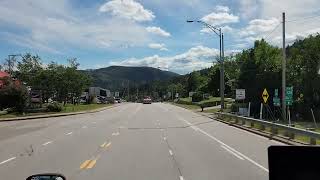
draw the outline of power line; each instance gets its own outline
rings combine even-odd
[[[268,34],[267,33],[267,37],[266,35],[264,39],[267,40],[270,36],[281,24],[282,23],[278,23],[276,27]]]
[[[286,21],[287,22],[291,22],[289,23],[293,22],[297,22],[306,20],[315,18],[320,17],[320,13],[319,15],[310,16],[308,17],[300,18],[292,20]]]

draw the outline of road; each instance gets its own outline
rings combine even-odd
[[[122,180],[231,180],[268,180],[267,148],[271,145],[280,144],[276,142],[230,126],[200,115],[185,109],[168,104],[161,103],[145,104],[127,103],[101,112],[63,117],[23,121],[5,122],[0,122],[0,169],[1,179],[19,180],[36,173],[53,172],[63,173],[70,180],[99,180],[103,179]]]

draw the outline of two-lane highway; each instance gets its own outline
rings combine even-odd
[[[24,121],[0,122],[0,169],[1,179],[25,179],[28,175],[47,172],[62,173],[69,179],[76,180],[98,180],[102,179],[123,180],[127,179],[134,180],[210,180],[214,179],[221,180],[237,179],[242,180],[268,180],[267,148],[271,145],[279,143],[270,140],[227,125],[173,105],[162,103],[145,104],[127,103],[101,112],[63,117]]]

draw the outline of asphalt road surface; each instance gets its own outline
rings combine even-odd
[[[68,180],[176,180],[268,180],[267,148],[271,145],[280,144],[276,142],[230,126],[192,112],[188,110],[168,104],[161,103],[145,104],[127,103],[101,112],[63,117],[23,121],[5,122],[0,122],[0,179],[7,180],[21,180],[33,174],[47,172],[64,174]]]

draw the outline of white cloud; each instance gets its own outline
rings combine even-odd
[[[160,43],[162,44],[158,43],[150,43],[148,46],[149,48],[154,49],[158,49],[162,51],[168,51],[168,50],[165,45],[166,44]]]
[[[132,58],[121,61],[114,61],[109,64],[110,65],[136,66],[147,66],[156,68],[160,67],[161,69],[173,71],[178,73],[183,74],[196,70],[198,70],[212,66],[212,64],[215,60],[215,59],[219,54],[219,50],[206,47],[202,46],[197,46],[188,50],[187,52],[173,56],[163,57],[156,55],[143,58],[139,59],[135,58]]]
[[[143,26],[132,21],[123,19],[120,20],[115,17],[109,18],[103,18],[99,17],[88,20],[84,13],[92,14],[92,11],[82,11],[82,16],[78,15],[74,9],[64,0],[57,0],[53,1],[49,0],[2,0],[0,3],[0,38],[5,40],[9,43],[15,44],[32,49],[55,53],[62,51],[73,48],[94,49],[98,48],[102,49],[109,48],[107,49],[137,46],[143,46],[150,41],[150,37]],[[18,32],[9,31],[14,28],[20,30]],[[8,37],[14,37],[13,41]]]
[[[217,5],[219,6],[215,6],[217,7],[215,8],[217,12],[229,12],[230,11],[229,7],[225,6]]]
[[[240,31],[239,36],[242,37],[246,37],[250,36],[255,37],[261,37],[268,34],[267,33],[267,32],[271,32],[275,27],[279,25],[280,21],[279,20],[275,18],[270,18],[272,19],[255,19],[250,21],[247,27],[244,28]]]
[[[238,3],[240,14],[241,17],[247,19],[254,17],[258,13],[259,5],[258,1],[260,0],[239,0]]]
[[[229,12],[229,8],[224,6],[218,6],[217,5],[216,10],[220,10],[211,13],[207,15],[200,19],[203,21],[211,25],[216,26],[222,25],[224,24],[235,23],[239,22],[239,17],[230,13]],[[223,10],[225,11],[222,11]]]
[[[222,27],[221,28],[223,33],[229,33],[233,32],[233,28],[227,25]],[[209,33],[209,34],[213,33],[211,29],[207,28],[203,28],[200,32],[205,33]]]
[[[154,19],[155,17],[152,11],[146,9],[139,3],[133,0],[113,0],[108,2],[107,2],[100,7],[99,10],[101,12],[106,12],[110,13],[114,16],[116,16],[137,21],[150,21]]]
[[[283,0],[279,1],[263,0],[239,0],[240,9],[240,13],[241,17],[248,18],[256,17],[256,20],[251,20],[248,26],[240,31],[236,37],[238,37],[240,41],[245,41],[251,45],[254,40],[264,38],[268,35],[268,41],[275,45],[281,45],[281,36],[282,30],[281,25],[273,31],[277,23],[281,23],[282,12],[286,12],[286,29],[287,39],[286,37],[287,44],[290,44],[296,40],[314,33],[319,31],[320,27],[319,18],[309,19],[303,19],[306,17],[314,16],[319,14],[319,0],[307,0],[303,1]],[[301,21],[293,22],[289,22],[292,20],[296,20],[301,18]]]
[[[170,33],[165,31],[159,27],[154,27],[154,26],[152,27],[148,27],[146,28],[147,32],[148,32],[158,35],[165,37],[170,37],[171,35]]]

